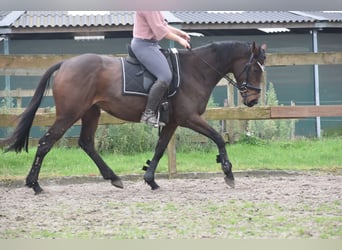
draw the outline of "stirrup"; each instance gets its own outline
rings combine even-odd
[[[160,126],[164,126],[166,125],[162,122],[159,122],[160,115],[158,111],[158,113],[157,118],[155,115],[153,111],[147,110],[149,111],[144,111],[141,117],[141,118],[140,122],[148,124],[153,126],[154,127],[158,128]]]
[[[161,126],[165,126],[165,123],[161,121],[160,120],[160,111],[158,111],[157,114],[157,122],[158,126],[156,127]]]
[[[155,116],[154,112],[147,110],[149,111],[144,111],[141,117],[141,118],[140,122],[148,124],[153,126],[154,127],[158,127],[158,120]]]

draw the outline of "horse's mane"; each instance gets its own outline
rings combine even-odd
[[[230,53],[236,51],[239,53],[244,52],[247,54],[249,54],[250,50],[250,45],[252,45],[248,42],[242,41],[220,41],[218,42],[213,42],[212,45],[213,46],[218,50],[220,51],[220,52],[229,50]]]
[[[205,51],[209,49],[211,49],[215,51],[221,51],[219,52],[228,51],[231,53],[235,50],[240,49],[244,49],[245,54],[249,53],[249,50],[251,43],[243,41],[239,41],[227,40],[225,41],[214,41],[207,44],[196,47],[192,49],[192,50],[196,52]]]
[[[227,58],[233,58],[237,56],[240,57],[249,57],[250,55],[250,49],[251,43],[243,41],[238,41],[227,40],[223,41],[214,41],[207,44],[192,48],[192,52],[193,52],[204,57],[206,52],[210,51],[217,55],[217,60],[222,61],[220,60],[224,60]],[[186,53],[184,54],[191,53],[187,50],[183,49],[181,53]]]

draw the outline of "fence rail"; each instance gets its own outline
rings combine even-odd
[[[246,107],[230,107],[208,108],[203,115],[204,118],[208,120],[256,120],[279,119],[294,119],[312,117],[331,117],[342,116],[342,105],[324,105],[322,106],[274,106],[254,107],[250,108]],[[45,112],[43,108],[37,113],[33,122],[33,126],[51,126],[55,119],[55,112]],[[0,127],[10,127],[15,126],[20,112],[25,109],[15,109],[11,110],[10,109],[8,114],[0,114]],[[112,116],[105,112],[102,112],[99,121],[99,125],[122,124],[127,122]],[[74,124],[81,125],[81,121],[78,121]]]
[[[66,54],[68,55],[0,55],[0,75],[11,75],[38,76],[43,74],[48,67],[60,61],[73,57],[74,55]],[[267,66],[305,65],[318,64],[324,65],[325,64],[342,64],[342,52],[320,52],[318,53],[267,53]],[[113,54],[114,57],[126,56],[126,54]]]

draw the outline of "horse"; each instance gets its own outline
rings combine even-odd
[[[12,134],[6,141],[8,145],[6,151],[14,151],[18,154],[24,150],[28,152],[29,133],[37,110],[47,89],[52,81],[52,91],[55,104],[55,111],[56,117],[54,123],[40,139],[32,166],[26,178],[26,186],[33,189],[35,194],[40,194],[43,190],[39,184],[38,179],[43,160],[53,146],[76,121],[81,120],[81,129],[78,144],[94,162],[105,180],[110,180],[112,185],[118,188],[123,188],[123,182],[103,160],[96,150],[94,144],[94,139],[100,115],[102,110],[117,118],[130,122],[139,122],[147,100],[146,96],[123,96],[122,91],[123,72],[120,58],[108,55],[88,54],[81,54],[57,63],[46,70],[42,77],[28,106],[20,116],[17,125]],[[155,172],[159,162],[173,134],[178,126],[189,128],[211,139],[218,147],[217,163],[221,163],[225,181],[229,186],[234,188],[234,176],[232,170],[232,165],[228,157],[224,139],[201,116],[205,111],[207,103],[214,88],[221,78],[225,78],[238,89],[242,97],[244,105],[251,107],[258,103],[260,95],[260,87],[266,56],[266,43],[258,47],[255,42],[223,41],[214,42],[194,48],[178,50],[180,70],[180,85],[176,93],[169,100],[169,118],[167,123],[160,129],[159,138],[156,144],[154,154],[143,177],[152,190],[158,189],[159,185],[155,182]],[[233,73],[235,81],[228,77],[228,73]]]

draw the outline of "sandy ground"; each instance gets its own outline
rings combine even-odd
[[[284,175],[255,176],[244,173],[236,176],[236,188],[232,189],[226,186],[222,176],[215,175],[204,178],[171,179],[157,178],[157,183],[162,187],[154,192],[141,180],[124,180],[125,189],[117,189],[105,181],[86,182],[70,180],[64,183],[53,181],[41,182],[45,193],[34,195],[32,189],[16,185],[12,186],[0,185],[0,239],[19,238],[145,238],[153,239],[202,238],[317,238],[342,239],[342,174],[316,172]]]

